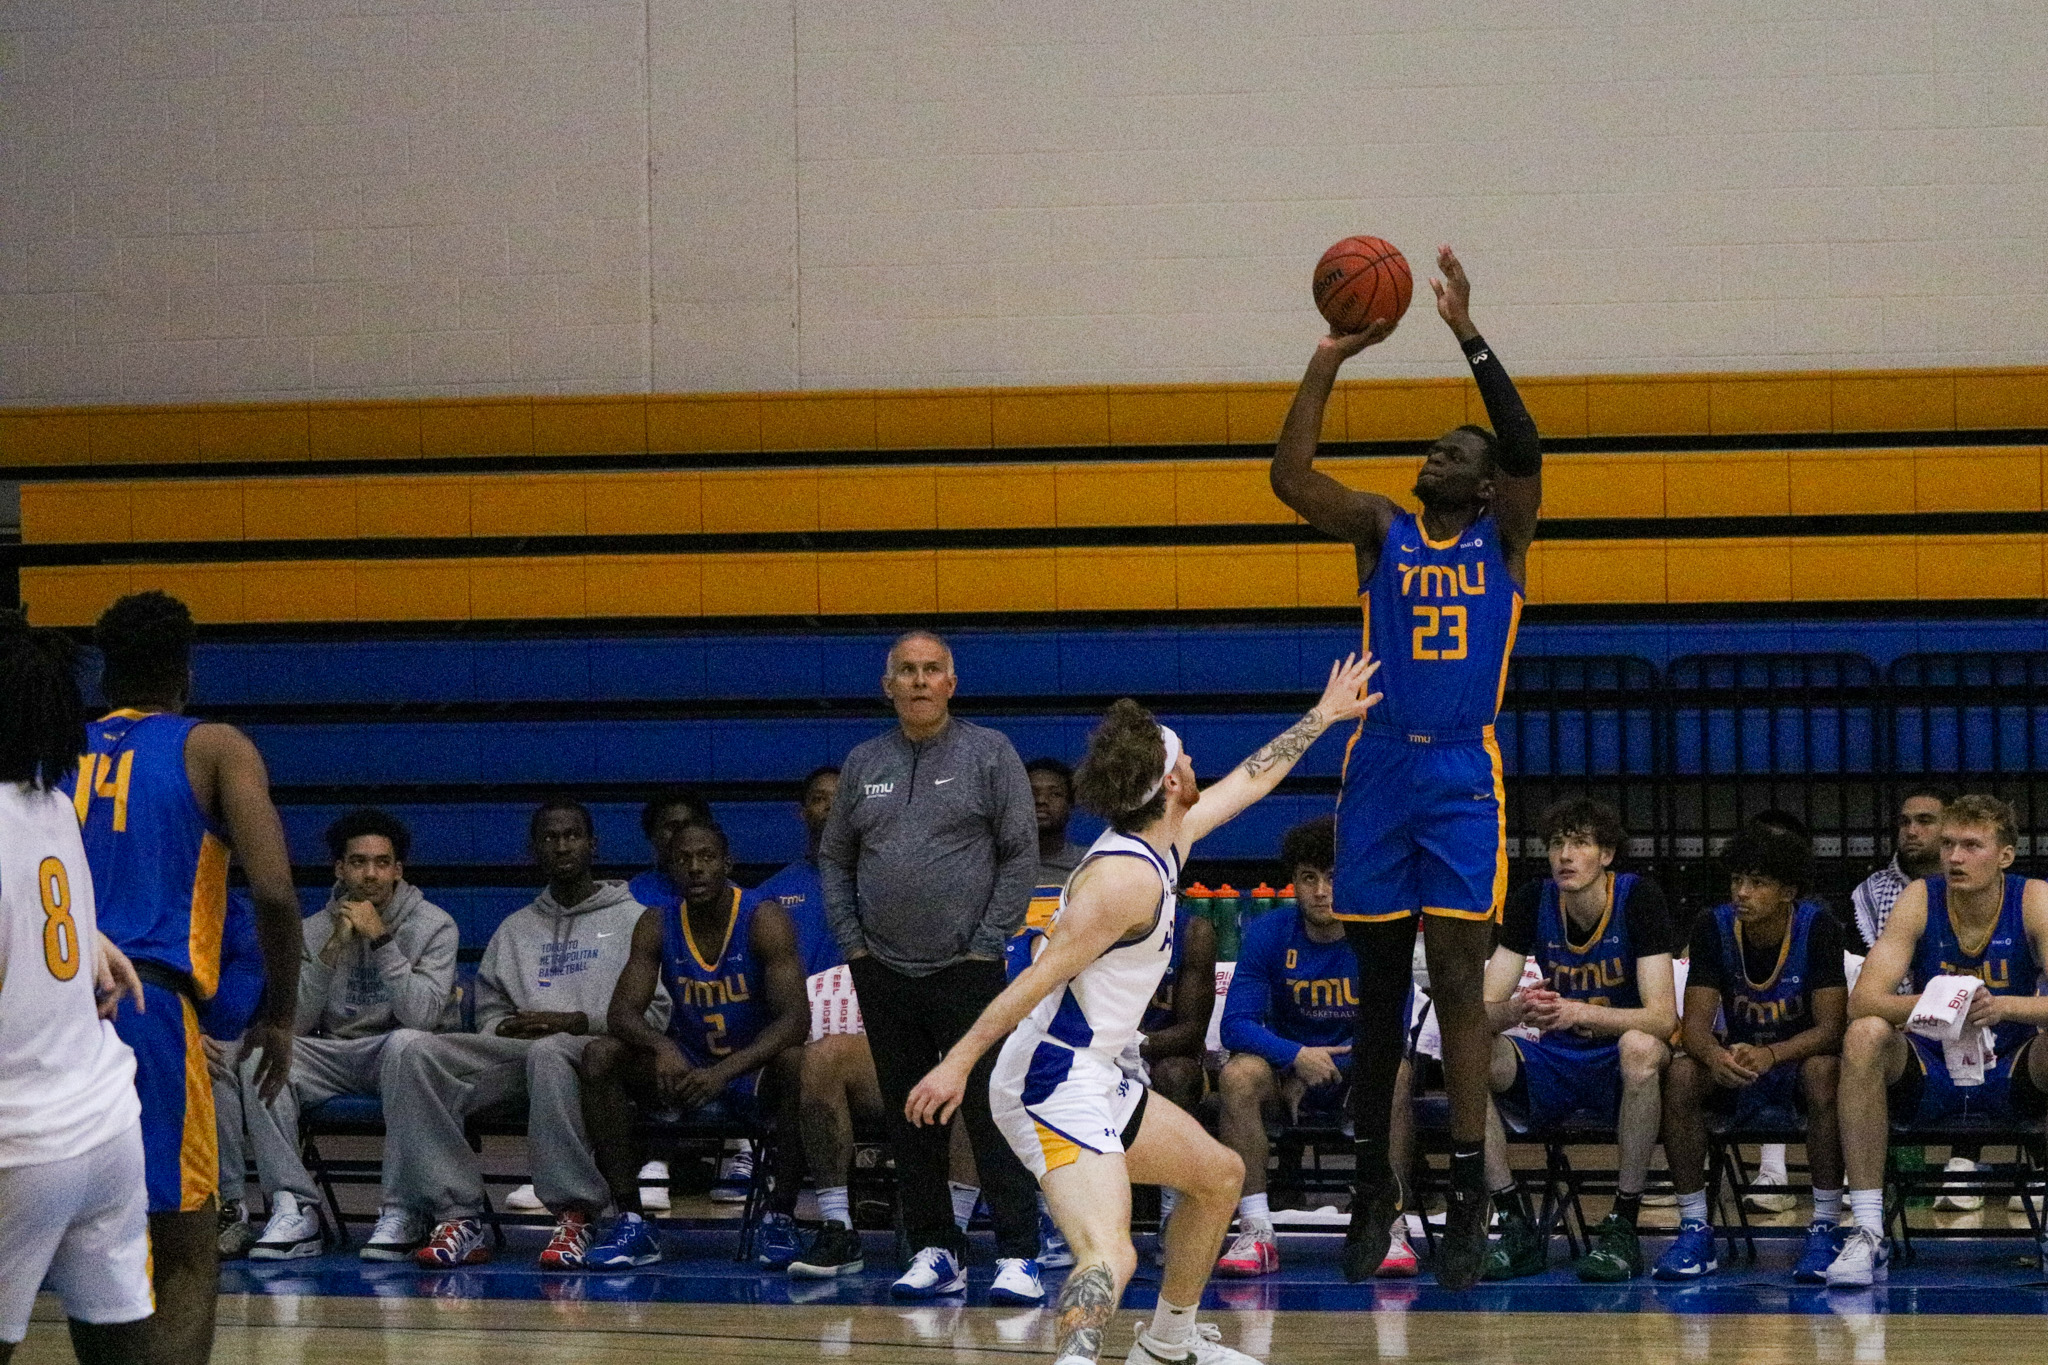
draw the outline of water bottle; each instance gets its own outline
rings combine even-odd
[[[1214,891],[1210,902],[1211,916],[1216,932],[1218,961],[1235,961],[1239,955],[1241,936],[1241,894],[1226,881]]]

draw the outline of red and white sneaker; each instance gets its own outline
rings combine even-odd
[[[444,1221],[437,1224],[428,1243],[414,1254],[417,1264],[430,1269],[488,1263],[492,1257],[480,1219],[468,1218]]]
[[[1405,1220],[1397,1225],[1391,1234],[1389,1250],[1376,1274],[1376,1278],[1412,1278],[1419,1274],[1418,1257],[1409,1243]]]
[[[1256,1277],[1278,1271],[1279,1263],[1275,1233],[1270,1224],[1252,1222],[1241,1224],[1241,1229],[1217,1263],[1216,1272],[1220,1276],[1240,1278]]]
[[[537,1260],[542,1269],[563,1270],[580,1270],[586,1268],[586,1257],[593,1238],[587,1216],[579,1212],[567,1211],[560,1215],[551,1240]]]

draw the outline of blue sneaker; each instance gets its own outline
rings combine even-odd
[[[1838,1225],[1816,1222],[1810,1225],[1801,1254],[1795,1265],[1792,1278],[1795,1284],[1822,1285],[1827,1283],[1827,1271],[1842,1249],[1846,1234]]]
[[[891,1296],[901,1299],[927,1299],[963,1292],[967,1284],[966,1276],[957,1258],[946,1248],[933,1246],[920,1249],[914,1256],[908,1270],[891,1285]]]
[[[640,1214],[627,1212],[619,1215],[603,1238],[586,1253],[586,1266],[595,1269],[615,1269],[641,1267],[662,1261],[662,1253],[651,1229]]]
[[[990,1304],[1009,1304],[1039,1307],[1045,1302],[1045,1291],[1041,1282],[1039,1262],[1033,1259],[1017,1258],[1003,1258],[998,1260],[996,1274],[988,1295]]]
[[[755,1259],[758,1264],[770,1270],[785,1270],[795,1261],[802,1249],[795,1220],[790,1214],[769,1212],[763,1215],[755,1233]]]
[[[1716,1237],[1713,1228],[1704,1221],[1689,1219],[1682,1223],[1677,1238],[1657,1261],[1652,1273],[1654,1279],[1662,1281],[1680,1281],[1700,1278],[1715,1272],[1719,1268],[1715,1253]]]

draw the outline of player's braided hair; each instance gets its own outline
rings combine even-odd
[[[76,651],[69,639],[54,631],[30,629],[20,611],[0,611],[0,781],[29,784],[47,791],[56,787],[74,770],[85,743],[82,700],[76,678]]]
[[[194,631],[192,614],[182,601],[153,589],[120,598],[101,615],[94,630],[94,641],[104,657],[102,688],[108,701],[116,706],[137,702],[164,702],[182,699],[189,683],[191,649]]]
[[[1163,789],[1147,799],[1146,794],[1160,779],[1167,749],[1154,716],[1135,701],[1126,697],[1114,703],[1089,738],[1086,752],[1073,777],[1074,798],[1081,807],[1107,819],[1118,831],[1128,833],[1154,822],[1165,810],[1165,794]]]

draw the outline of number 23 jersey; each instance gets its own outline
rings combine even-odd
[[[1475,739],[1496,720],[1524,598],[1509,574],[1495,518],[1489,512],[1448,541],[1431,541],[1415,513],[1397,513],[1372,572],[1360,589],[1365,642],[1382,666],[1373,685],[1385,695],[1366,724],[1416,736]]]
[[[38,791],[21,784],[0,783],[0,1168],[40,1164],[81,1155],[135,1124],[139,1114],[133,1053],[97,1015],[93,967],[98,937],[93,886],[72,805],[61,793]]]

